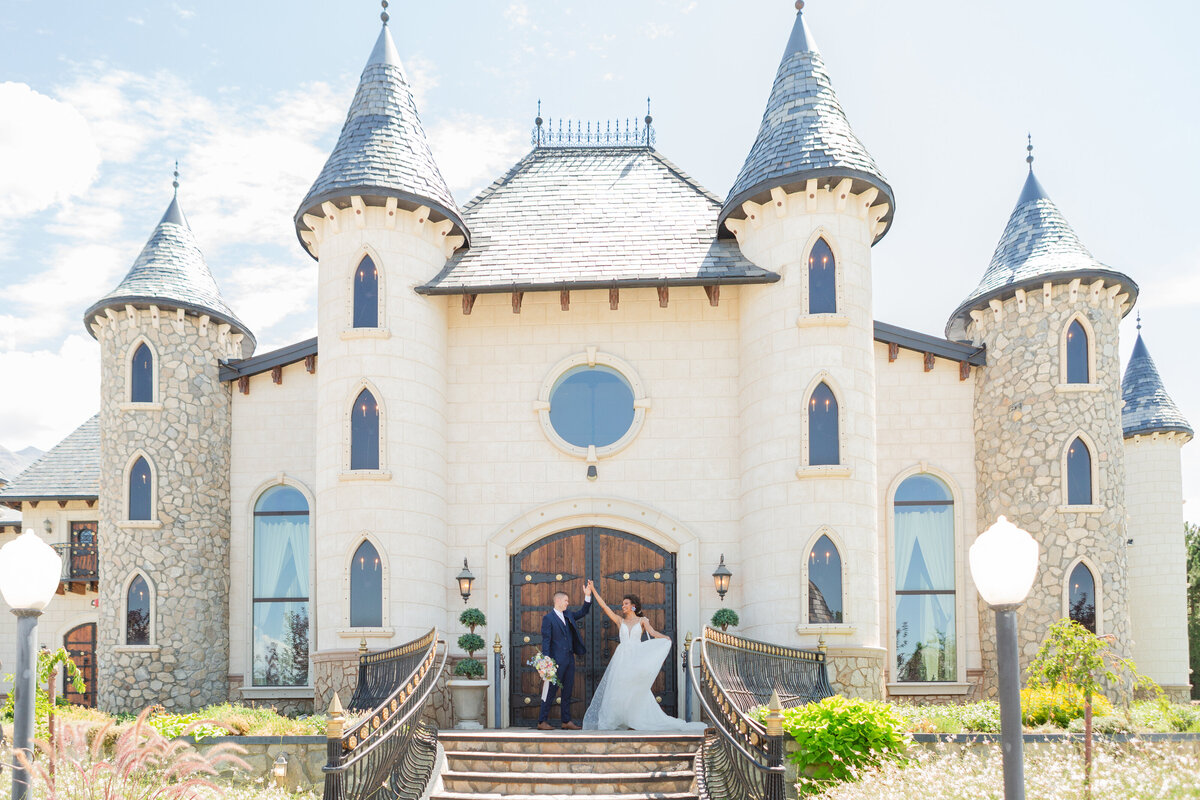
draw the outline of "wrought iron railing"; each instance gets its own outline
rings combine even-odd
[[[427,701],[437,685],[446,664],[447,649],[434,628],[418,639],[390,650],[360,656],[360,682],[350,706],[383,693],[379,703],[371,707],[370,713],[344,731],[340,705],[335,697],[329,721],[324,793],[325,800],[415,800],[424,794],[432,774],[437,752],[437,728],[423,716]],[[361,684],[365,675],[369,682],[364,688]]]
[[[707,627],[702,636],[693,641],[687,676],[716,732],[706,735],[697,772],[698,784],[702,798],[717,800],[784,800],[784,736],[779,716],[762,723],[751,717],[751,710],[768,704],[776,693],[783,708],[815,702],[834,693],[828,681],[824,652],[798,649],[737,637]]]
[[[97,544],[61,543],[50,545],[62,559],[62,570],[59,581],[95,581],[99,580]]]

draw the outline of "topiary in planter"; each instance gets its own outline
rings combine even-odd
[[[453,669],[453,676],[471,679],[480,679],[484,677],[485,673],[485,669],[482,663],[475,658],[469,657],[458,662]]]
[[[712,627],[719,627],[722,631],[726,631],[729,626],[737,627],[740,622],[738,614],[733,610],[729,608],[721,608],[715,612],[711,620]]]
[[[481,650],[485,647],[485,643],[482,637],[473,633],[467,633],[459,637],[457,641],[458,647],[467,653],[473,659],[475,652]]]
[[[482,611],[476,608],[467,608],[459,615],[459,623],[468,628],[473,635],[475,628],[486,625],[486,618]]]

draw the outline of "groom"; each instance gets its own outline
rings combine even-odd
[[[562,688],[561,712],[562,730],[580,730],[580,726],[571,721],[571,697],[574,681],[575,655],[585,655],[586,649],[574,623],[589,613],[592,607],[592,580],[587,580],[583,606],[575,611],[568,610],[569,596],[560,590],[553,595],[553,609],[544,615],[541,628],[541,652],[553,659],[557,666],[557,676]],[[552,730],[547,720],[560,686],[551,683],[542,699],[537,726],[540,730]]]

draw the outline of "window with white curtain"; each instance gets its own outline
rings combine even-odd
[[[266,490],[255,504],[254,519],[253,608],[253,686],[304,686],[308,684],[309,660],[309,511],[304,495],[292,487],[280,485]]]
[[[947,486],[932,474],[918,474],[906,479],[897,490],[894,501],[895,605],[895,680],[900,682],[953,681],[957,679],[955,544],[953,498]]]

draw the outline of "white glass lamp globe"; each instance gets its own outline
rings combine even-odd
[[[1008,521],[1003,515],[997,521],[980,535],[970,547],[969,560],[972,577],[981,596],[991,606],[1017,605],[1024,601],[1030,590],[1036,576],[1038,561],[1038,544],[1029,533]]]
[[[54,596],[60,580],[62,565],[61,556],[29,529],[0,548],[0,591],[6,603],[15,610],[33,610],[40,611],[46,607]]]

